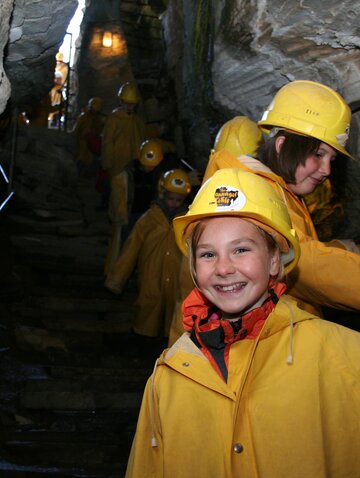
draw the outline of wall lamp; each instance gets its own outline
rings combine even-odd
[[[112,32],[106,31],[103,33],[102,44],[103,46],[108,48],[112,46],[113,40],[112,36]]]

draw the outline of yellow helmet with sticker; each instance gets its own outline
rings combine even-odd
[[[253,173],[236,168],[217,170],[203,185],[197,194],[186,215],[175,218],[173,222],[176,241],[182,252],[187,256],[187,248],[186,239],[190,235],[194,225],[200,220],[205,218],[223,216],[234,216],[249,220],[273,236],[280,248],[282,260],[286,274],[297,265],[300,254],[299,242],[296,232],[293,228],[287,208],[282,198],[265,179]]]
[[[164,189],[165,191],[177,193],[181,195],[186,196],[191,192],[191,185],[189,176],[184,170],[180,169],[174,169],[168,171],[164,173],[160,181],[160,188]]]
[[[161,144],[158,140],[154,139],[150,139],[143,142],[140,147],[140,154],[139,159],[140,163],[144,166],[152,167],[156,167],[162,161],[164,156],[163,151]]]

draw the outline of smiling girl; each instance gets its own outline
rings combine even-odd
[[[357,476],[360,462],[360,333],[323,320],[299,308],[295,300],[285,294],[286,286],[281,281],[283,275],[295,267],[299,257],[299,244],[283,200],[262,177],[236,169],[224,169],[216,172],[201,188],[187,214],[174,219],[174,228],[177,242],[181,250],[188,255],[195,288],[183,303],[183,322],[186,332],[158,360],[146,387],[127,470],[126,478],[224,478],[304,477],[331,478]]]

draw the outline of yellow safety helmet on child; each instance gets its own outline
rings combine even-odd
[[[264,142],[263,136],[261,131],[257,124],[245,116],[237,116],[223,124],[215,139],[214,150],[217,151],[224,149],[236,157],[246,154],[254,155],[258,149]]]
[[[154,139],[150,139],[143,142],[140,147],[140,154],[139,159],[140,163],[144,166],[153,168],[160,164],[164,157],[162,145],[158,140]]]
[[[140,101],[140,96],[137,87],[135,83],[129,82],[125,82],[120,88],[118,92],[118,98],[129,104],[138,104]]]
[[[205,218],[223,216],[233,216],[240,217],[254,223],[272,236],[280,248],[282,262],[286,274],[297,265],[300,254],[300,247],[296,232],[293,228],[286,205],[281,197],[265,179],[253,173],[236,168],[225,168],[217,171],[206,181],[198,192],[186,215],[175,218],[173,222],[176,241],[181,251],[187,256],[187,238],[191,233],[193,226],[200,220]]]
[[[169,192],[177,193],[181,195],[186,196],[191,192],[191,187],[190,178],[188,174],[184,170],[180,169],[173,169],[164,173],[160,181],[159,188]]]
[[[285,85],[277,92],[258,124],[263,131],[269,133],[273,127],[280,128],[313,137],[329,145],[339,152],[351,158],[350,154],[345,148],[348,139],[351,119],[351,110],[343,98],[334,90],[323,84],[306,80],[296,80]]]

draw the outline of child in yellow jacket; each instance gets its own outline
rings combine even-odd
[[[105,286],[114,293],[120,294],[133,271],[137,265],[139,295],[136,302],[137,312],[132,324],[133,331],[137,334],[152,337],[162,336],[167,337],[174,306],[176,289],[177,291],[181,253],[176,244],[172,224],[172,219],[186,210],[184,200],[191,190],[190,181],[187,173],[179,169],[175,169],[165,172],[160,182],[160,192],[159,197],[143,215],[138,219],[126,241],[114,266],[111,270],[105,282]]]
[[[237,169],[223,169],[216,172],[201,188],[187,214],[174,219],[175,236],[180,249],[189,256],[190,268],[196,287],[185,300],[183,306],[183,321],[186,332],[157,361],[146,388],[125,478],[220,478],[309,477],[324,478],[359,477],[360,464],[360,333],[321,319],[300,308],[295,300],[286,294],[282,276],[296,266],[300,253],[299,242],[283,199],[263,177]]]

